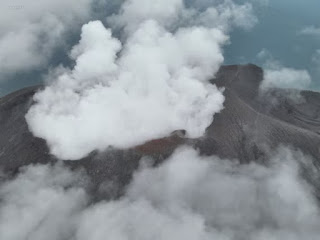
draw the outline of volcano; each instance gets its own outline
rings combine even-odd
[[[297,91],[293,89],[270,89],[266,92],[261,92],[259,87],[263,79],[263,70],[257,66],[249,64],[247,65],[237,65],[223,66],[211,81],[224,91],[225,101],[223,110],[214,116],[212,124],[208,127],[204,136],[197,139],[186,138],[184,130],[177,130],[167,137],[160,139],[155,139],[130,149],[107,149],[103,152],[93,152],[85,158],[77,161],[62,161],[72,169],[84,169],[92,180],[92,191],[96,192],[102,182],[111,180],[118,185],[117,195],[121,194],[123,188],[130,180],[134,171],[138,168],[140,160],[145,156],[150,156],[154,158],[154,163],[158,164],[165,160],[178,147],[182,145],[191,146],[199,151],[201,155],[215,155],[221,158],[237,159],[244,164],[252,162],[267,162],[269,152],[280,146],[288,146],[301,151],[314,159],[316,166],[319,162],[320,140],[320,93],[309,91],[299,91],[299,101],[293,97],[291,93]],[[33,103],[33,95],[43,86],[35,86],[22,89],[1,98],[0,103],[0,166],[5,175],[14,175],[18,173],[20,168],[25,165],[54,163],[60,161],[51,155],[45,141],[33,136],[29,130],[24,116]]]

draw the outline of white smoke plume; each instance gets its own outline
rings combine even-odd
[[[87,205],[87,198],[78,182],[80,176],[59,166],[29,166],[16,178],[0,186],[0,238],[4,240],[41,239],[67,239],[82,240],[86,239],[99,240],[105,239],[122,240],[127,239],[138,240],[151,239],[168,240],[172,239],[195,240],[215,239],[220,240],[253,240],[308,239],[313,240],[318,239],[320,232],[318,225],[320,218],[319,211],[312,187],[300,177],[299,163],[304,157],[301,153],[281,148],[272,158],[268,167],[256,164],[240,165],[236,161],[222,160],[216,157],[200,157],[194,149],[180,148],[163,164],[156,168],[148,167],[146,163],[136,173],[124,196],[118,200],[100,202]],[[305,159],[307,163],[311,159]]]
[[[27,114],[26,119],[33,134],[46,140],[52,153],[59,158],[75,160],[83,157],[95,150],[103,151],[108,147],[127,148],[143,143],[148,140],[165,136],[178,129],[186,129],[189,137],[200,137],[211,122],[214,114],[222,110],[224,98],[221,90],[210,84],[208,80],[213,77],[223,62],[222,47],[228,40],[224,27],[201,25],[199,21],[200,17],[190,13],[191,22],[184,21],[182,28],[179,16],[183,19],[191,12],[196,12],[195,8],[187,7],[182,0],[164,1],[129,0],[124,2],[118,14],[108,18],[108,22],[121,31],[122,43],[112,35],[112,31],[106,28],[97,20],[83,26],[80,43],[72,49],[70,56],[76,63],[74,69],[68,69],[42,91],[35,95],[36,103]],[[216,8],[216,16],[213,22],[218,19],[222,22],[230,25],[242,23],[246,26],[246,13],[249,21],[256,18],[252,16],[250,4],[238,5],[229,0],[217,2],[213,1],[212,11]]]
[[[72,31],[75,25],[86,20],[90,14],[91,8],[90,9],[91,0],[73,0],[69,1],[55,0],[42,0],[38,1],[28,0],[19,1],[15,0],[2,0],[0,4],[1,11],[0,18],[0,79],[4,79],[8,74],[12,74],[21,71],[27,71],[33,69],[38,69],[46,65],[54,50],[58,46],[63,44],[66,33]]]

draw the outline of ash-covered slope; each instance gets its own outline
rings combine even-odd
[[[225,89],[224,94],[226,98],[223,111],[215,115],[213,123],[208,127],[206,135],[200,139],[185,139],[179,131],[168,138],[152,141],[143,146],[138,146],[134,149],[124,150],[118,150],[110,149],[103,153],[93,153],[85,159],[65,162],[73,168],[84,167],[92,179],[94,189],[98,188],[101,183],[107,180],[112,180],[119,186],[125,185],[130,179],[133,171],[138,167],[140,158],[145,155],[152,155],[156,160],[161,161],[167,156],[178,146],[182,144],[188,144],[200,149],[200,153],[208,155],[217,155],[223,158],[238,158],[241,162],[264,161],[268,155],[270,149],[275,148],[282,144],[294,147],[317,159],[319,155],[320,137],[319,133],[320,125],[320,94],[307,91],[301,93],[304,101],[298,103],[288,97],[286,91],[274,89],[272,94],[262,98],[259,93],[259,85],[263,78],[263,70],[254,65],[236,65],[222,67],[212,82]],[[44,140],[33,137],[29,131],[25,119],[25,115],[32,103],[32,96],[40,86],[35,86],[15,92],[0,99],[0,167],[6,173],[16,173],[21,166],[28,165],[32,163],[41,163],[56,162],[55,158],[51,156]],[[270,96],[275,99],[278,101],[270,101]],[[121,187],[114,191],[122,191]]]
[[[259,86],[263,78],[263,72],[259,67],[252,65],[245,66],[225,66],[219,72],[215,80],[213,80],[218,86],[225,87],[224,93],[226,100],[224,104],[225,108],[220,114],[216,114],[213,123],[207,130],[207,135],[200,145],[202,152],[209,154],[217,154],[222,157],[231,158],[236,158],[243,162],[261,160],[271,149],[280,145],[291,146],[299,149],[305,153],[318,159],[320,138],[319,132],[320,122],[320,94],[308,91],[302,91],[299,101],[291,96],[293,90],[273,89],[266,94],[259,93]]]

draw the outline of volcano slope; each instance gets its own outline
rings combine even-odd
[[[272,150],[282,145],[297,149],[312,157],[317,166],[319,162],[320,130],[320,94],[302,90],[300,100],[294,99],[288,94],[288,90],[273,89],[264,94],[259,93],[259,87],[263,77],[263,72],[260,67],[250,65],[241,65],[223,66],[211,82],[224,89],[225,100],[224,108],[220,113],[215,115],[212,124],[208,127],[205,135],[200,139],[188,139],[184,137],[184,130],[179,130],[166,138],[153,140],[136,148],[124,150],[108,149],[104,152],[94,152],[84,159],[76,161],[63,161],[71,169],[84,169],[91,179],[90,190],[98,197],[110,195],[110,190],[106,193],[99,193],[100,186],[107,181],[112,181],[116,187],[111,193],[112,197],[121,195],[123,188],[130,180],[134,171],[138,168],[140,159],[144,156],[153,156],[156,164],[162,161],[168,156],[180,145],[186,144],[198,149],[201,155],[216,155],[222,158],[237,159],[242,163],[247,163],[252,161],[265,162]],[[36,86],[23,89],[8,95],[0,99],[0,168],[6,176],[15,175],[23,165],[54,163],[58,160],[51,156],[44,140],[34,137],[29,131],[25,119],[25,115],[33,102],[32,96],[41,86]]]

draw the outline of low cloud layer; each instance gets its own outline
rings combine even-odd
[[[300,70],[292,68],[288,68],[284,67],[283,68],[275,69],[266,69],[264,72],[264,80],[262,84],[262,88],[284,88],[303,89],[307,89],[310,85],[312,80],[310,74],[305,70]]]
[[[237,5],[231,1],[213,2],[211,7],[199,12],[197,8],[186,6],[182,0],[162,1],[129,0],[124,2],[118,13],[108,18],[108,23],[120,31],[121,41],[112,36],[112,30],[105,28],[101,22],[97,21],[90,22],[82,27],[81,41],[72,49],[70,56],[76,63],[73,69],[66,69],[47,87],[33,98],[37,102],[28,112],[26,119],[33,134],[46,140],[52,153],[59,158],[76,160],[83,157],[95,150],[103,151],[108,147],[127,148],[143,143],[148,140],[165,136],[178,129],[185,129],[189,137],[193,138],[202,136],[206,128],[212,121],[213,115],[222,109],[224,99],[222,91],[209,83],[209,79],[213,77],[223,62],[222,46],[227,43],[226,29],[223,25],[249,27],[255,25],[256,19],[252,14],[251,4]],[[219,19],[218,25],[209,26],[200,21],[207,10],[216,11],[214,20]],[[190,21],[181,22],[179,16]]]
[[[72,173],[61,165],[52,167],[48,166],[28,166],[16,178],[1,185],[0,190],[0,238],[6,240],[35,239],[69,239],[82,240],[86,239],[101,240],[106,238],[115,240],[130,239],[161,239],[165,240],[176,239],[204,240],[208,239],[231,240],[247,239],[251,240],[310,239],[317,239],[320,233],[318,226],[320,216],[317,201],[313,195],[313,188],[300,177],[300,162],[304,159],[304,164],[311,161],[299,153],[284,149],[278,150],[271,159],[268,167],[255,164],[241,165],[234,161],[222,160],[216,157],[200,157],[196,151],[188,148],[180,148],[162,165],[156,168],[149,168],[147,159],[136,173],[124,196],[118,200],[106,201],[90,204],[79,179],[85,177],[79,173]]]

